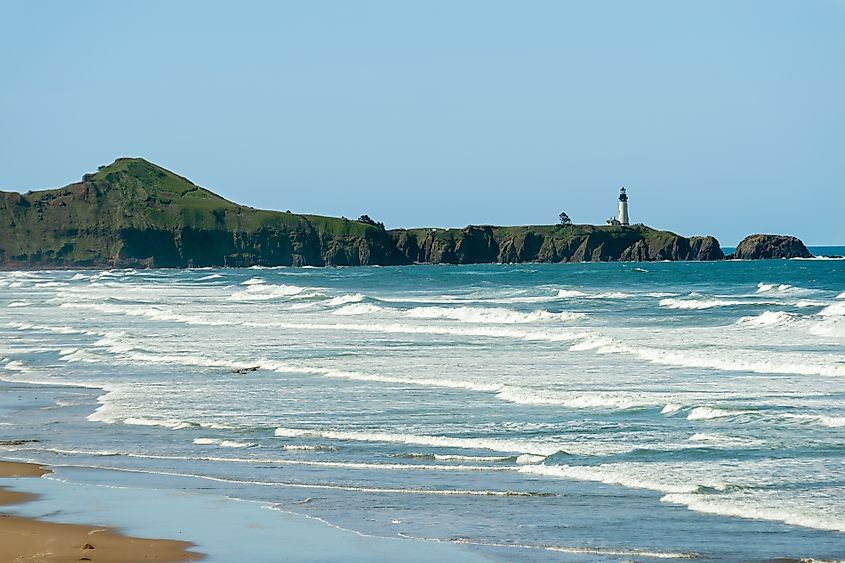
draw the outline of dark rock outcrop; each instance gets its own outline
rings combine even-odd
[[[747,259],[752,260],[765,259],[809,258],[813,256],[801,240],[792,236],[757,234],[746,237],[741,241],[737,247],[733,257],[737,259]]]
[[[667,260],[718,260],[724,258],[717,240],[712,237],[695,237],[688,239],[667,231],[658,231],[642,225],[626,226],[559,225],[555,226],[502,227],[486,226],[472,226],[462,229],[403,229],[390,231],[397,249],[409,262],[464,264],[478,263],[567,262],[652,261]]]
[[[694,236],[689,239],[690,243],[690,251],[689,260],[704,261],[712,261],[721,260],[725,258],[724,254],[717,239],[712,236]]]

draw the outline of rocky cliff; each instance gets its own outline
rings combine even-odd
[[[260,210],[233,203],[165,169],[138,158],[122,158],[77,182],[58,189],[26,193],[0,192],[0,268],[153,267],[355,265],[395,265],[415,263],[558,262],[606,261],[719,260],[725,257],[714,237],[685,237],[643,226],[608,226],[574,225],[508,227],[472,226],[461,229],[418,229],[385,231],[381,225],[338,218]]]
[[[616,226],[562,225],[556,226],[496,227],[492,226],[470,226],[463,229],[418,229],[389,231],[396,242],[397,249],[410,261],[420,263],[441,263],[460,264],[479,263],[635,261],[676,260],[719,260],[725,258],[717,240],[711,236],[687,238],[665,231],[658,231],[645,226]]]
[[[809,258],[813,256],[801,240],[792,236],[757,234],[746,237],[740,242],[732,256],[737,259],[778,259],[801,258]]]

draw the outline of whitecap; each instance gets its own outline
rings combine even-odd
[[[756,291],[759,294],[777,294],[781,295],[810,292],[810,290],[800,288],[787,284],[778,284],[774,283],[770,284],[760,282]]]
[[[308,436],[343,441],[356,441],[390,443],[424,446],[469,449],[478,449],[517,453],[524,453],[547,456],[563,451],[585,455],[606,455],[609,449],[615,453],[631,450],[627,447],[584,443],[541,442],[526,440],[511,440],[495,438],[467,438],[431,435],[420,435],[382,432],[324,430],[316,429],[311,430],[280,427],[274,432],[277,437],[301,437]]]
[[[832,428],[841,428],[845,427],[845,416],[831,416],[827,415],[805,414],[785,413],[781,416],[785,418],[805,421],[827,427]]]
[[[672,309],[693,310],[742,305],[753,304],[753,302],[736,300],[718,299],[696,299],[666,298],[659,301],[659,306]]]
[[[588,295],[582,291],[576,290],[572,290],[562,289],[558,291],[558,298],[570,298],[585,297]]]
[[[623,465],[605,464],[593,466],[562,465],[524,465],[517,470],[522,473],[587,481],[596,481],[611,485],[619,485],[630,488],[647,489],[670,493],[691,493],[699,489],[699,484],[672,484],[656,480],[652,480],[645,476],[626,473]]]
[[[506,386],[501,388],[496,394],[497,398],[518,404],[541,405],[558,405],[575,409],[622,410],[652,406],[656,404],[654,399],[630,393],[618,392],[569,392]]]
[[[845,302],[840,303],[834,303],[829,305],[819,312],[819,315],[824,317],[837,316],[845,316]]]
[[[753,414],[753,411],[743,410],[729,410],[706,406],[702,406],[691,409],[686,419],[691,421],[708,420],[731,417],[749,414]]]
[[[247,286],[245,290],[233,293],[228,299],[238,301],[263,301],[281,298],[289,298],[304,292],[309,288],[286,284],[275,284],[259,283],[255,283]]]
[[[679,411],[684,406],[676,403],[668,403],[661,409],[661,414],[668,415],[673,414]]]
[[[737,436],[719,433],[695,433],[687,439],[691,442],[709,447],[735,448],[744,447],[755,447],[763,444],[763,441],[753,438]]]
[[[694,511],[713,514],[751,519],[758,519],[783,522],[787,524],[823,530],[845,532],[845,520],[831,517],[825,517],[804,513],[794,508],[790,509],[762,506],[756,502],[737,498],[726,498],[722,496],[714,498],[690,492],[668,494],[660,498],[661,502],[684,505]]]
[[[381,313],[387,311],[384,308],[376,305],[364,303],[353,303],[334,310],[332,314],[344,316],[367,315]]]
[[[537,464],[545,460],[546,456],[535,455],[531,454],[522,454],[517,456],[516,463],[519,465]]]
[[[409,317],[424,319],[447,319],[471,323],[488,324],[515,324],[557,320],[562,321],[576,320],[587,316],[583,313],[564,312],[554,313],[542,310],[525,313],[501,308],[451,307],[417,307],[406,312]]]
[[[350,303],[358,303],[364,300],[365,296],[359,292],[354,294],[350,294],[337,296],[331,299],[327,303],[327,305],[332,307],[349,304]]]
[[[827,303],[822,301],[808,300],[800,300],[796,302],[795,306],[798,308],[821,307],[827,306]]]
[[[753,316],[745,316],[740,318],[735,324],[739,326],[750,327],[775,326],[783,326],[791,324],[798,320],[796,315],[783,311],[765,311],[759,315]]]
[[[249,448],[254,447],[258,444],[247,442],[242,442],[230,440],[211,438],[195,438],[192,442],[197,445],[212,445],[227,448]]]

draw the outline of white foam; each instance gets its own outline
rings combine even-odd
[[[411,453],[407,454],[396,455],[395,457],[399,457],[423,459],[430,459],[440,461],[462,461],[483,462],[492,463],[509,461],[514,460],[514,456],[477,456],[471,455],[449,454],[423,453]],[[546,458],[540,456],[536,456],[541,460]]]
[[[779,326],[785,326],[793,323],[798,319],[796,315],[783,311],[765,311],[759,315],[753,316],[745,316],[740,318],[735,324],[739,326],[748,327]]]
[[[545,457],[561,451],[586,455],[601,455],[607,453],[600,445],[581,443],[544,442],[525,440],[510,440],[495,438],[465,438],[442,436],[357,431],[311,430],[280,427],[274,432],[277,437],[292,437],[296,438],[308,436],[341,441],[356,441],[390,443],[436,447],[491,450],[504,452],[533,454]],[[620,448],[612,448],[615,454]],[[630,448],[623,448],[626,452]]]
[[[308,289],[304,287],[286,284],[268,284],[262,281],[253,283],[248,285],[245,290],[233,293],[229,298],[230,300],[251,302],[252,301],[263,301],[281,298],[288,298],[302,293]]]
[[[89,277],[81,273],[76,274],[70,278],[73,281],[77,281],[89,279]]]
[[[798,300],[795,305],[798,308],[823,307],[827,305],[827,303],[822,301],[810,300]]]
[[[834,303],[826,307],[821,311],[819,313],[820,316],[828,317],[831,316],[845,316],[845,301],[840,303]]]
[[[353,304],[346,305],[334,311],[332,314],[344,316],[367,315],[381,313],[387,311],[383,308],[376,305],[365,303],[351,303]]]
[[[661,414],[670,415],[675,413],[679,411],[684,406],[676,403],[668,403],[661,409]]]
[[[810,414],[803,414],[785,413],[781,415],[785,418],[805,421],[827,427],[832,428],[841,428],[845,427],[845,416],[834,416]]]
[[[587,316],[583,313],[564,312],[558,313],[553,313],[541,310],[526,313],[500,308],[454,307],[418,307],[408,311],[407,315],[412,318],[429,319],[448,319],[471,323],[489,324],[508,324],[531,323],[556,320],[561,321],[568,321],[582,318]]]
[[[698,489],[698,484],[673,484],[650,479],[644,476],[626,473],[624,464],[603,464],[595,466],[545,465],[528,465],[520,467],[518,471],[522,473],[587,481],[594,481],[612,485],[619,485],[631,488],[649,489],[663,492],[682,493],[692,493]]]
[[[516,462],[519,465],[537,464],[545,460],[547,458],[544,456],[529,454],[522,454],[517,457]]]
[[[751,349],[721,350],[716,354],[698,350],[682,349],[667,350],[648,346],[627,344],[610,338],[582,333],[579,343],[571,347],[569,351],[581,351],[592,350],[601,354],[629,354],[657,364],[695,368],[702,368],[729,371],[782,374],[815,375],[830,377],[845,377],[845,363],[820,354],[815,362],[805,354],[778,353]]]
[[[472,545],[486,547],[515,549],[526,549],[583,555],[594,555],[601,556],[601,560],[610,557],[643,557],[653,559],[695,559],[701,556],[695,552],[665,552],[632,548],[604,547],[590,546],[540,545],[475,541],[462,538],[448,541],[452,543],[462,545]],[[419,538],[400,533],[399,535],[411,539],[419,540]],[[623,563],[630,563],[629,559],[622,559]],[[636,267],[635,270],[647,271]]]
[[[60,308],[65,308],[95,311],[110,314],[118,314],[137,317],[145,317],[153,320],[173,322],[195,325],[222,326],[230,323],[222,320],[203,319],[193,315],[181,314],[159,306],[141,305],[116,305],[104,303],[66,302],[59,305]]]
[[[588,295],[582,291],[576,290],[567,290],[563,289],[558,291],[558,298],[572,298],[585,297]]]
[[[750,304],[754,302],[736,300],[718,299],[698,299],[667,298],[659,300],[659,306],[671,309],[694,310],[706,309],[718,307],[725,307]]]
[[[230,440],[211,438],[195,438],[192,443],[199,445],[213,445],[226,448],[249,448],[254,447],[258,444],[247,442],[241,442]]]
[[[266,280],[262,278],[253,277],[245,281],[240,284],[246,286],[255,285],[266,284]]]
[[[688,438],[689,441],[697,444],[701,444],[710,447],[735,448],[757,447],[765,442],[754,438],[735,436],[721,433],[695,433]]]
[[[691,421],[708,420],[731,417],[749,414],[753,414],[753,411],[741,410],[729,410],[706,406],[702,406],[691,409],[686,419]]]
[[[351,303],[358,303],[364,300],[365,296],[359,292],[355,294],[341,295],[333,298],[328,301],[327,305],[334,307]]]
[[[198,277],[196,281],[207,281],[224,278],[221,274],[214,273],[199,278]]]
[[[632,393],[618,392],[581,392],[559,391],[508,386],[503,386],[496,394],[497,398],[518,404],[545,405],[559,405],[569,408],[577,409],[622,410],[652,406],[658,404],[654,398]]]
[[[757,294],[773,294],[784,295],[809,292],[809,290],[798,288],[788,284],[767,284],[762,282],[758,284]]]
[[[777,507],[762,506],[755,500],[720,496],[713,498],[699,494],[685,493],[671,493],[660,498],[661,502],[684,505],[694,511],[720,515],[751,519],[757,519],[783,522],[787,524],[823,530],[845,532],[845,519],[834,517],[822,517],[800,511],[800,507],[788,509]]]

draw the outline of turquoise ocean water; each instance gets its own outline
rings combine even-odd
[[[845,260],[817,259],[760,262],[437,266],[347,268],[0,272],[0,456],[57,464],[56,479],[81,486],[134,487],[255,501],[270,509],[305,514],[362,534],[455,543],[499,561],[602,561],[698,558],[702,560],[841,559],[845,548]]]

